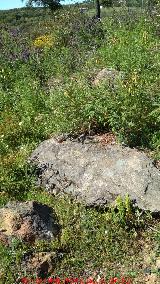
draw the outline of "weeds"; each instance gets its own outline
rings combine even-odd
[[[143,263],[143,241],[153,240],[148,228],[148,224],[154,225],[154,221],[132,206],[128,197],[124,200],[118,197],[115,206],[106,211],[100,212],[95,209],[86,208],[70,199],[55,199],[34,186],[34,170],[28,166],[27,159],[34,148],[42,141],[58,133],[64,132],[81,133],[93,130],[113,131],[119,139],[132,147],[148,148],[158,160],[160,143],[159,128],[160,117],[159,112],[159,64],[160,60],[158,28],[156,20],[152,23],[151,18],[146,14],[133,20],[127,13],[111,15],[103,19],[102,23],[97,23],[86,15],[81,15],[76,9],[59,11],[52,20],[47,13],[44,17],[39,8],[37,12],[43,20],[38,22],[37,17],[30,19],[28,23],[17,17],[17,29],[12,27],[13,20],[5,26],[3,16],[1,22],[0,47],[0,87],[1,109],[0,144],[1,164],[1,183],[0,204],[4,205],[7,201],[15,199],[19,200],[34,199],[50,205],[56,210],[63,229],[60,241],[56,241],[49,244],[41,243],[31,249],[34,252],[45,249],[56,252],[59,257],[55,273],[60,276],[64,274],[90,275],[101,268],[108,278],[114,276],[116,270],[134,274],[137,269],[142,272],[137,263]],[[3,261],[3,283],[15,283],[15,268],[20,271],[20,260],[25,252],[30,249],[19,244],[6,248],[0,247],[0,256]],[[122,79],[118,83],[115,89],[105,83],[95,87],[92,82],[97,72],[104,68],[113,69],[124,74]],[[154,242],[159,242],[158,232]],[[48,82],[53,82],[52,87]]]

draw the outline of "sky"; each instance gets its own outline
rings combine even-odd
[[[22,0],[0,0],[0,10],[6,10],[16,8],[25,7],[26,0],[24,0],[22,3]],[[67,4],[68,3],[72,2],[68,0],[68,1],[66,0]],[[75,1],[75,2],[79,2],[77,1],[79,0]]]
[[[4,10],[23,7],[25,6],[25,0],[23,3],[22,0],[0,0],[0,10]]]

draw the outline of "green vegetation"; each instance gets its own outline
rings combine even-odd
[[[45,7],[50,9],[51,12],[52,10],[52,12],[61,7],[62,7],[61,2],[60,4],[60,0],[27,0],[26,3],[27,6],[31,6],[33,5]]]
[[[152,220],[149,215],[145,214],[132,207],[127,196],[125,201],[118,199],[115,207],[101,211],[97,209],[87,208],[69,199],[50,196],[41,189],[36,189],[34,185],[34,169],[27,164],[27,159],[32,151],[40,142],[58,133],[69,132],[78,134],[92,130],[105,132],[112,131],[117,137],[121,141],[132,147],[139,147],[149,152],[152,157],[159,160],[160,136],[159,124],[160,120],[160,76],[159,72],[160,62],[160,44],[158,18],[156,13],[152,19],[152,14],[142,13],[122,8],[107,10],[107,17],[103,17],[101,22],[96,22],[86,14],[82,14],[74,7],[59,10],[52,16],[45,10],[38,8],[17,9],[7,13],[1,11],[0,54],[0,99],[1,103],[0,146],[1,161],[0,166],[1,176],[0,201],[1,207],[10,200],[29,200],[34,199],[52,206],[56,211],[63,229],[61,239],[49,244],[41,243],[34,246],[32,250],[39,251],[44,249],[62,251],[62,256],[54,273],[60,276],[73,274],[77,276],[87,274],[92,275],[94,271],[102,270],[108,278],[118,273],[124,273],[132,276],[136,283],[143,283],[142,277],[144,266],[145,243],[150,251],[155,248],[155,254],[159,256],[159,221]],[[20,260],[23,253],[31,249],[16,241],[11,248],[0,247],[0,259],[3,259],[3,272],[1,283],[14,283],[17,276],[15,270],[20,272]],[[97,72],[104,68],[112,68],[123,73],[123,80],[117,83],[116,87],[108,86],[104,83],[98,86],[93,86],[92,82]]]

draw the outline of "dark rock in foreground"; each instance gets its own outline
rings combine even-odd
[[[80,201],[83,200],[86,205],[92,205],[96,206],[113,203],[119,194],[123,197],[128,193],[131,199],[134,200],[139,208],[153,212],[160,212],[160,171],[154,166],[152,161],[145,154],[134,149],[117,145],[102,145],[98,143],[91,142],[82,144],[83,143],[73,142],[69,140],[60,143],[54,138],[52,138],[40,144],[40,145],[33,153],[30,159],[31,162],[37,165],[38,169],[38,184],[45,187],[50,192],[54,194],[63,194],[65,193],[70,194]]]
[[[36,277],[43,277],[49,274],[50,273],[52,273],[56,266],[57,260],[57,256],[55,252],[41,252],[37,253],[34,253],[27,258],[28,257],[24,257],[24,259],[21,264],[21,269],[27,273],[27,275],[36,275]]]
[[[35,201],[30,201],[26,202],[11,202],[7,204],[7,205],[0,209],[0,241],[5,244],[9,244],[12,238],[17,238],[21,240],[29,243],[33,243],[37,240],[50,240],[57,236],[60,232],[60,228],[57,223],[57,219],[54,213],[52,208],[42,204]]]

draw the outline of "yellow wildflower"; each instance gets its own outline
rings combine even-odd
[[[148,36],[148,34],[145,30],[142,35],[142,38],[145,44],[146,44]]]
[[[135,83],[136,85],[138,78],[138,76],[136,72],[135,71],[132,75],[132,79],[131,77],[133,83]]]
[[[38,37],[34,40],[33,45],[36,47],[41,47],[39,48],[48,47],[52,47],[53,45],[53,37],[50,35],[43,35]]]

